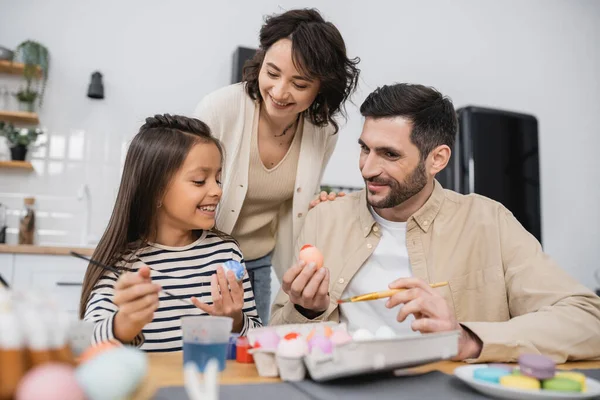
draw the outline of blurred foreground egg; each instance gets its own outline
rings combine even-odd
[[[80,364],[88,361],[108,350],[113,349],[121,345],[111,342],[103,342],[96,345],[90,347],[84,351],[80,357]]]
[[[100,354],[77,368],[76,373],[77,380],[90,400],[108,400],[125,398],[136,390],[138,386],[146,374],[148,367],[147,355],[142,351],[136,348],[130,347],[119,347],[117,348],[108,350]]]
[[[70,365],[55,363],[48,363],[35,368],[27,373],[23,378],[18,386],[15,398],[17,400],[85,400],[86,397],[76,378],[74,369]]]

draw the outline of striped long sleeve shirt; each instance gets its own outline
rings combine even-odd
[[[149,352],[181,351],[182,345],[181,316],[207,315],[188,301],[193,295],[206,304],[213,304],[210,288],[211,276],[216,273],[216,268],[229,260],[234,260],[244,264],[242,255],[237,245],[233,242],[223,240],[213,233],[204,231],[199,239],[190,245],[182,247],[170,247],[154,244],[145,248],[136,255],[139,260],[126,266],[132,271],[137,271],[142,265],[150,266],[152,281],[161,285],[163,289],[176,296],[176,298],[167,295],[163,292],[159,292],[159,307],[154,314],[154,318],[131,343]],[[94,343],[116,339],[113,332],[113,321],[118,308],[113,302],[114,288],[117,278],[114,273],[106,272],[95,286],[87,303],[84,320],[95,322],[93,338]],[[244,296],[243,316],[244,322],[241,334],[245,335],[248,329],[262,326],[256,309],[252,287],[247,272],[243,280]]]

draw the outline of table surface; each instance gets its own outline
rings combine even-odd
[[[183,370],[183,357],[181,352],[172,353],[149,353],[149,370],[144,382],[134,396],[133,400],[143,400],[150,399],[159,388],[167,386],[180,386],[184,385]],[[265,383],[273,383],[280,382],[280,378],[265,378],[259,376],[254,364],[243,364],[232,361],[227,361],[226,369],[220,373],[219,381],[221,385],[236,384]],[[448,374],[452,374],[456,368],[467,364],[459,362],[442,361],[421,366],[413,369],[416,372],[426,373],[432,371],[439,371]],[[600,369],[600,361],[582,361],[559,365],[558,369]]]

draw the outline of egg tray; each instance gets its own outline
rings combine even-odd
[[[274,329],[279,336],[282,337],[289,333],[294,332],[306,337],[312,330],[320,329],[326,326],[330,328],[334,331],[339,330],[347,331],[346,324],[344,323],[339,323],[331,321],[324,322],[314,322],[301,324],[274,325],[257,328],[253,328],[248,331],[247,338],[253,347],[257,339],[265,331]]]
[[[388,339],[377,339],[362,341],[354,341],[334,347],[333,353],[327,355],[315,353],[304,357],[304,361],[311,378],[316,381],[323,381],[364,374],[370,374],[417,366],[451,358],[458,353],[459,331],[436,333]]]

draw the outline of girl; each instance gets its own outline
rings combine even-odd
[[[336,144],[338,127],[336,117],[342,114],[344,104],[356,88],[359,72],[356,66],[358,59],[348,59],[344,41],[339,31],[332,23],[325,21],[317,10],[299,9],[268,17],[260,32],[260,47],[253,59],[247,62],[244,68],[243,83],[226,87],[206,96],[197,107],[194,115],[207,122],[215,136],[222,141],[229,156],[225,169],[227,175],[224,200],[218,211],[217,220],[220,228],[235,237],[248,261],[246,265],[252,281],[260,317],[264,321],[268,320],[270,302],[271,260],[272,253],[276,272],[279,278],[295,260],[293,249],[309,207],[328,199],[324,193],[310,204],[319,189],[322,175]],[[333,200],[336,196],[332,193],[328,200]]]
[[[245,334],[249,328],[261,326],[255,306],[253,291],[247,273],[242,282],[236,281],[232,271],[225,274],[221,264],[229,260],[244,262],[240,251],[234,240],[215,229],[215,210],[222,194],[220,178],[223,152],[219,141],[212,136],[208,127],[199,120],[166,114],[148,118],[132,141],[128,151],[114,210],[108,226],[93,255],[93,259],[106,265],[115,266],[124,273],[119,276],[90,264],[85,275],[80,306],[81,318],[96,323],[93,342],[113,340],[138,346],[147,351],[175,351],[182,350],[181,317],[187,315],[221,315],[233,318],[233,331]],[[176,296],[167,296],[162,289]]]

